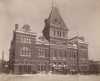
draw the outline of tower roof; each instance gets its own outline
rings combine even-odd
[[[53,24],[59,26],[57,27],[61,27],[64,28],[68,30],[68,28],[67,28],[65,23],[62,18],[58,9],[56,6],[52,6],[51,12],[50,12],[48,20],[50,24]]]
[[[45,26],[43,30],[43,34],[46,39],[50,41],[50,37],[53,37],[51,39],[56,37],[58,39],[61,41],[62,39],[66,40],[64,39],[67,39],[68,28],[67,27],[61,16],[57,7],[56,6],[52,6],[52,8],[48,18],[46,19],[45,20]],[[52,35],[51,33],[52,31]],[[64,42],[65,42],[66,41],[64,41]]]

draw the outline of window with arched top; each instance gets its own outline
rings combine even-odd
[[[28,47],[23,47],[21,48],[20,49],[20,56],[31,57],[32,53],[31,49]]]
[[[57,36],[59,36],[59,31],[57,31]]]

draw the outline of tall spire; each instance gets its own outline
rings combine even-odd
[[[52,0],[52,8],[56,6],[56,0]]]
[[[54,7],[54,0],[52,0],[52,7]]]
[[[52,8],[54,5],[54,0],[52,0]]]
[[[56,1],[54,0],[52,0],[52,8],[48,18],[49,21],[52,25],[52,23],[56,25],[57,24],[58,25],[59,23],[59,26],[63,28],[63,27],[68,30],[68,28],[66,28],[66,25],[63,19],[62,18],[58,8],[56,4]]]
[[[67,39],[67,33],[68,33],[68,29],[63,19],[62,18],[60,14],[59,9],[57,7],[54,2],[55,0],[52,0],[52,8],[48,18],[45,19],[45,26],[43,30],[43,34],[45,38],[49,41],[53,41],[53,40],[55,41],[55,36],[57,40],[59,38],[59,41],[61,41],[62,39]],[[58,33],[59,33],[59,36]],[[55,33],[57,33],[55,34]],[[62,38],[60,39],[60,38]],[[64,41],[65,42],[65,41]]]

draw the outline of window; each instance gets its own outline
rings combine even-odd
[[[22,47],[20,50],[20,56],[30,57],[32,55],[32,51],[27,47]]]
[[[24,51],[28,51],[28,47],[23,47],[22,50]]]
[[[61,36],[61,32],[59,32],[60,38]]]
[[[57,31],[57,36],[61,36],[60,37],[62,36],[62,32],[61,31]]]
[[[20,38],[21,43],[29,43],[30,44],[31,43],[31,39],[27,37],[24,37]]]
[[[47,68],[46,67],[45,63],[39,63],[38,65],[38,69],[39,71],[43,71]]]
[[[39,55],[37,56],[44,58],[45,56],[46,51],[45,53],[46,50],[42,48],[40,48],[38,49],[38,53]]]
[[[59,36],[59,31],[57,31],[57,35]]]

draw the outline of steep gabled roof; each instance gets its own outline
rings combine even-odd
[[[59,26],[57,27],[61,27],[64,28],[68,30],[68,28],[66,26],[65,22],[63,20],[57,7],[53,6],[50,14],[49,13],[49,17],[48,20],[50,24],[53,24]]]

